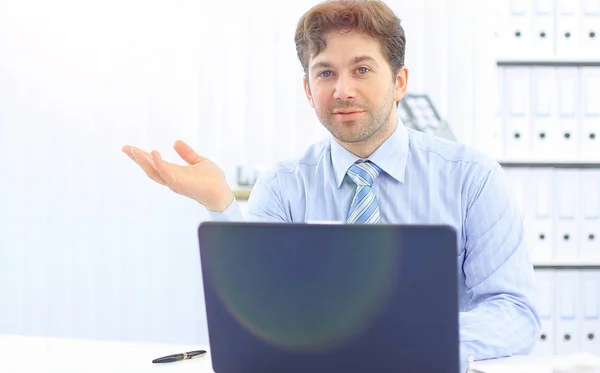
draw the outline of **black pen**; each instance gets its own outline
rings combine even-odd
[[[156,363],[166,363],[178,361],[182,360],[198,358],[203,356],[207,353],[206,352],[205,350],[195,350],[197,351],[192,351],[183,353],[175,354],[162,357],[155,359],[151,362]]]

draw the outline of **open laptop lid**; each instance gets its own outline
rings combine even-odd
[[[452,228],[443,226],[350,225],[208,222],[200,225],[198,231],[211,356],[214,371],[218,373],[386,373],[391,372],[458,373],[459,366],[456,234]]]

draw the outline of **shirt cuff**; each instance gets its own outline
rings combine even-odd
[[[238,201],[234,198],[231,204],[222,212],[216,212],[208,210],[211,221],[224,221],[239,222],[243,222],[244,218]]]
[[[459,359],[460,373],[465,373],[469,372],[470,367],[471,363],[475,361],[475,357],[472,354],[468,347],[464,342],[460,342],[459,345]]]

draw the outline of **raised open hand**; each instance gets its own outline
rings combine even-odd
[[[233,200],[233,194],[227,182],[223,171],[212,161],[199,155],[188,145],[179,140],[174,143],[174,149],[188,165],[182,166],[163,160],[158,151],[154,150],[149,153],[130,145],[123,146],[122,151],[126,154],[141,167],[148,177],[158,183],[166,186],[176,193],[186,196],[198,202],[211,211],[221,212],[227,208]]]

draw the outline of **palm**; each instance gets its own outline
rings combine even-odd
[[[225,182],[224,174],[218,166],[208,159],[202,159],[195,164],[183,166],[173,165],[173,181],[166,184],[175,192],[187,196],[199,202],[204,205],[210,204],[212,195],[213,197],[222,187]]]
[[[182,166],[164,161],[156,150],[149,153],[128,145],[123,147],[123,151],[140,166],[151,179],[168,187],[175,192],[195,200],[209,208],[222,209],[231,192],[226,182],[224,174],[218,166],[208,159],[200,156],[190,147],[181,141],[177,141],[174,146],[175,150],[188,165]]]

